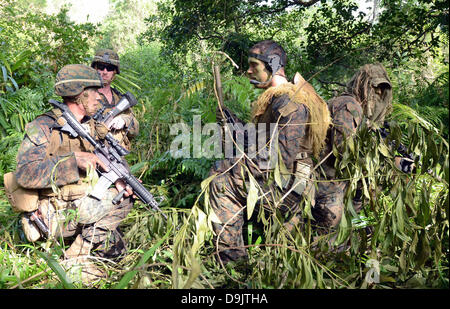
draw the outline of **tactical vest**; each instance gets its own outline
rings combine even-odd
[[[296,159],[308,164],[312,164],[311,154],[313,153],[312,148],[312,143],[311,136],[309,133],[309,125],[306,129],[306,134],[302,139],[300,143],[300,149]],[[258,125],[258,123],[264,123],[268,124],[266,128],[266,136],[270,137],[270,123],[276,123],[278,120],[269,104],[263,114],[255,117],[255,124]],[[288,96],[284,94],[283,99],[289,102],[278,110],[282,117],[286,117],[298,109],[298,104],[290,100]]]
[[[312,176],[312,164],[313,166],[312,155],[313,151],[311,135],[309,131],[309,126],[307,126],[305,134],[300,143],[300,148],[293,163],[293,166],[287,166],[289,174],[285,175],[281,174],[282,188],[284,190],[291,190],[301,197],[302,195],[313,203],[314,199],[314,187],[310,180]],[[278,119],[271,107],[272,103],[267,106],[267,107],[263,113],[255,117],[254,121],[256,125],[263,123],[267,124],[266,129],[266,136],[271,138],[270,123],[277,123]],[[298,109],[300,105],[289,99],[288,95],[283,95],[283,100],[289,102],[277,110],[282,117],[287,117]],[[272,101],[276,99],[275,96]]]
[[[58,188],[58,192],[54,192],[50,189],[35,190],[22,188],[18,183],[14,172],[4,174],[4,182],[6,195],[12,207],[13,211],[18,212],[30,212],[36,210],[39,204],[39,200],[46,199],[49,197],[56,197],[64,201],[72,201],[85,196],[89,185],[82,182],[82,176],[76,184],[69,184]],[[65,124],[65,120],[61,116],[61,110],[55,109],[44,114],[55,121],[50,129],[51,131],[46,156],[61,155],[66,155],[71,152],[78,151],[91,152],[93,149],[89,143],[78,138],[72,138],[66,133],[61,132],[59,129]],[[87,122],[90,132],[93,133],[93,121]]]
[[[47,150],[47,156],[59,156],[74,152],[92,152],[94,149],[90,143],[79,137],[75,138],[72,137],[67,133],[60,131],[61,127],[66,123],[65,119],[61,117],[62,113],[59,109],[54,109],[46,114],[43,114],[55,120],[55,122],[51,128],[51,133]],[[87,175],[82,171],[80,171],[80,179],[77,183],[65,185],[59,188],[59,192],[57,193],[50,189],[45,189],[39,190],[40,197],[56,196],[65,201],[72,201],[85,196],[89,185],[81,180]],[[82,124],[88,130],[92,136],[95,136],[94,122],[90,120]]]

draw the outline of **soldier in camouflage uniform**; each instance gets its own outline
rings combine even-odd
[[[332,154],[333,145],[342,153],[345,139],[355,134],[363,121],[367,122],[368,126],[382,126],[385,116],[390,112],[392,99],[392,86],[386,71],[381,64],[366,64],[358,70],[347,85],[347,91],[338,97],[329,100],[328,105],[333,123],[327,134],[327,143],[320,156],[321,161],[325,160],[321,165],[320,181],[318,183],[315,205],[312,212],[320,231],[326,232],[338,225],[341,219],[344,208],[344,196],[349,182],[336,180],[335,162],[337,158]],[[355,211],[359,212],[362,206],[361,200],[355,199],[354,204]]]
[[[101,202],[87,195],[92,187],[87,176],[87,171],[98,166],[105,170],[105,167],[94,153],[92,145],[79,137],[74,138],[68,133],[60,130],[65,123],[60,110],[56,108],[46,113],[26,125],[26,133],[17,155],[17,166],[15,174],[18,183],[21,187],[39,191],[37,213],[48,228],[51,237],[76,238],[65,252],[66,266],[84,264],[81,275],[83,280],[87,282],[103,275],[100,270],[87,262],[87,257],[91,251],[100,257],[115,258],[125,253],[125,245],[117,230],[119,223],[126,217],[132,206],[130,191],[126,193],[127,198],[117,205],[112,205],[112,198],[125,186],[122,180],[116,183],[116,188],[111,188]],[[98,90],[102,85],[102,80],[97,71],[85,65],[78,64],[64,66],[57,74],[55,86],[55,93],[63,98],[64,102],[80,123],[95,137],[95,123],[91,117],[100,107]],[[22,222],[28,239],[36,242],[37,237],[32,236],[36,229],[33,222],[23,216]],[[70,218],[70,211],[77,211],[76,218]]]
[[[99,49],[96,53],[92,62],[91,63],[91,67],[95,68],[101,76],[104,84],[104,86],[98,90],[101,96],[102,109],[98,112],[105,114],[109,112],[119,101],[123,95],[115,88],[111,87],[111,83],[114,79],[116,74],[120,74],[120,64],[118,54],[112,50],[108,49]],[[131,109],[129,109],[118,116],[108,125],[114,138],[118,140],[125,149],[130,150],[131,146],[131,140],[137,136],[139,132],[139,123],[136,119]]]
[[[278,149],[287,172],[282,177],[282,183],[269,183],[269,177],[277,166],[272,157],[263,157],[260,153],[254,158],[241,156],[216,162],[209,174],[215,175],[210,184],[209,202],[215,214],[220,222],[214,222],[213,227],[220,260],[225,263],[243,258],[246,259],[247,253],[244,247],[243,234],[244,217],[247,217],[245,208],[250,184],[247,169],[263,191],[258,192],[258,204],[273,212],[277,208],[286,215],[298,219],[299,205],[306,196],[312,192],[311,185],[312,156],[317,155],[324,144],[327,130],[330,123],[329,113],[326,104],[306,81],[295,85],[287,81],[285,74],[286,54],[282,47],[273,41],[262,41],[251,47],[249,55],[249,68],[247,72],[253,85],[266,90],[253,105],[253,123],[267,126],[264,144],[271,144],[276,148],[275,155],[278,159]],[[270,129],[270,124],[275,124],[277,135],[273,138]],[[221,110],[217,114],[218,120],[228,122]],[[232,116],[235,122],[240,122],[231,111],[227,110]]]

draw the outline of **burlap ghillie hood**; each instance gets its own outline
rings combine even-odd
[[[331,123],[330,114],[326,102],[319,96],[311,85],[300,76],[300,80],[296,84],[288,83],[283,84],[276,87],[272,87],[266,90],[253,104],[252,120],[264,113],[271,102],[273,97],[277,97],[287,94],[290,100],[298,105],[303,104],[308,108],[310,115],[309,121],[312,143],[313,141],[313,153],[317,158],[325,143],[328,128]]]
[[[382,124],[386,115],[390,114],[392,107],[392,88],[390,80],[384,67],[380,64],[366,64],[359,69],[347,84],[347,92],[353,95],[360,103],[366,117],[370,121],[369,126],[373,123]],[[384,86],[384,92],[382,97],[377,96],[373,88],[382,86]]]

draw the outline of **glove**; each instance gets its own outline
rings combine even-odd
[[[121,116],[117,116],[108,124],[108,128],[110,129],[114,129],[118,130],[123,129],[126,125],[126,121]]]
[[[405,173],[411,173],[414,171],[415,167],[414,161],[410,159],[406,158],[402,158],[402,159],[400,162],[401,170]]]

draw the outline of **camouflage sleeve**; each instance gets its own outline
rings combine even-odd
[[[135,137],[139,134],[139,123],[134,114],[131,110],[125,112],[122,116],[125,122],[127,130],[127,136],[129,139],[133,139]]]
[[[26,126],[26,134],[18,151],[17,160],[16,176],[18,182],[22,187],[30,189],[36,189],[51,188],[52,178],[57,186],[60,186],[77,182],[80,177],[75,157],[73,153],[69,153],[64,156],[52,156],[48,155],[48,149],[50,145],[50,127],[54,120],[47,116],[41,116]]]
[[[293,111],[288,110],[287,112],[280,110],[288,104],[289,100],[286,96],[282,96],[275,99],[272,103],[273,114],[275,118],[274,121],[278,120],[278,147],[284,163],[288,169],[292,169],[297,155],[301,150],[301,141],[305,136],[307,129],[307,124],[309,121],[309,111],[305,105],[292,104],[293,108]]]
[[[357,129],[362,121],[363,112],[360,106],[353,98],[349,96],[345,96],[334,99],[329,101],[329,107],[331,111],[333,122],[332,136],[334,145],[339,149],[343,144],[345,139],[350,136],[356,133]]]

